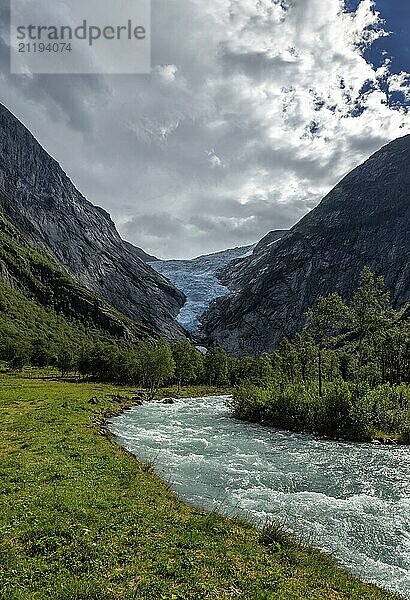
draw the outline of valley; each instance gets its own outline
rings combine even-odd
[[[2,488],[1,492],[0,595],[7,600],[103,600],[292,599],[384,600],[410,596],[408,549],[408,449],[410,442],[410,201],[410,135],[391,141],[345,177],[323,200],[288,231],[275,228],[274,218],[266,220],[267,233],[259,242],[187,260],[160,260],[122,238],[107,211],[90,203],[20,121],[0,104],[0,359]],[[108,428],[108,418],[112,433],[138,460],[119,446]]]

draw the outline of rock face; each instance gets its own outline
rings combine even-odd
[[[0,213],[0,289],[3,282],[8,288],[12,288],[21,293],[28,302],[32,301],[43,307],[67,318],[71,324],[78,322],[86,328],[97,329],[117,338],[123,338],[131,341],[152,340],[156,338],[152,331],[126,317],[114,309],[99,296],[74,280],[69,274],[53,261],[51,255],[38,252],[18,230]],[[10,320],[14,319],[0,301],[0,313],[8,314]],[[17,306],[17,313],[22,310],[22,306]]]
[[[136,247],[130,243],[126,241],[124,241],[124,243],[130,252],[134,254],[138,258],[144,262],[147,263],[159,261],[160,260],[156,257],[147,253],[143,250],[140,248]]]
[[[241,288],[241,280],[245,273],[250,269],[252,269],[252,265],[258,262],[262,255],[269,251],[269,248],[283,237],[287,230],[275,230],[270,232],[254,247],[253,252],[249,252],[247,255],[236,260],[232,260],[227,266],[219,271],[218,276],[222,283],[228,287],[232,291]]]
[[[56,161],[49,156],[30,133],[4,106],[0,105],[0,209],[11,222],[16,225],[35,246],[51,251],[58,262],[79,282],[103,297],[113,306],[127,316],[157,333],[172,339],[184,338],[185,332],[175,319],[185,300],[184,294],[179,291],[168,281],[143,262],[150,256],[121,239],[108,213],[88,202],[75,187]]]
[[[357,286],[362,268],[367,265],[383,276],[395,307],[404,306],[410,298],[410,134],[390,143],[349,174],[324,198],[318,207],[314,209],[276,243],[263,244],[233,279],[233,294],[214,302],[204,317],[202,333],[208,341],[222,345],[237,354],[254,353],[272,350],[283,337],[292,335],[305,324],[305,311],[315,303],[318,297],[336,290],[345,298],[349,298]]]

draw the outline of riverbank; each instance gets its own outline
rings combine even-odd
[[[262,524],[268,522],[279,524],[310,545],[329,553],[346,569],[358,578],[374,583],[410,599],[410,564],[407,550],[410,513],[408,498],[408,483],[410,479],[410,466],[407,446],[390,446],[318,439],[310,435],[278,430],[231,418],[230,412],[226,405],[227,395],[182,399],[169,407],[157,402],[137,406],[110,420],[109,427],[121,444],[143,461],[154,463],[156,471],[188,505],[231,516],[237,514],[252,522]]]
[[[341,382],[326,384],[321,397],[316,386],[293,385],[260,387],[249,383],[243,383],[235,389],[232,397],[227,403],[235,418],[282,430],[306,433],[325,438],[358,442],[367,442],[371,441],[383,444],[410,444],[410,388],[408,384],[396,385],[385,384],[372,387],[365,383]]]
[[[160,600],[219,599],[310,599],[389,600],[397,596],[360,582],[337,567],[333,560],[314,550],[298,545],[271,532],[262,536],[260,530],[238,519],[230,519],[188,507],[152,471],[151,465],[141,463],[115,443],[102,427],[105,418],[131,406],[134,389],[104,385],[82,384],[20,379],[2,375],[0,381],[1,424],[0,449],[2,485],[0,519],[0,591],[3,600],[96,600],[139,599]],[[180,395],[206,395],[213,391],[190,388]],[[168,389],[161,392],[163,396],[173,396],[176,390]],[[91,397],[97,397],[97,403],[88,403]]]

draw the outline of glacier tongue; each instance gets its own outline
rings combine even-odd
[[[253,246],[241,247],[203,256],[190,260],[169,260],[157,261],[149,263],[152,268],[169,279],[178,289],[185,293],[187,300],[176,319],[189,332],[196,332],[200,323],[200,318],[212,300],[227,294],[229,289],[221,284],[218,278],[218,272],[232,261],[247,255],[253,248]]]

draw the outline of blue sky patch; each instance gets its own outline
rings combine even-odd
[[[383,37],[377,40],[364,52],[364,56],[369,63],[373,64],[376,68],[381,66],[387,58],[391,60],[391,65],[390,69],[391,73],[410,72],[410,3],[402,0],[375,0],[375,9],[380,13],[381,17],[384,21],[384,29],[392,33],[387,37]],[[391,106],[409,106],[410,102],[406,100],[403,94],[396,92],[389,98]],[[345,0],[346,8],[350,11],[356,10],[361,0]]]

